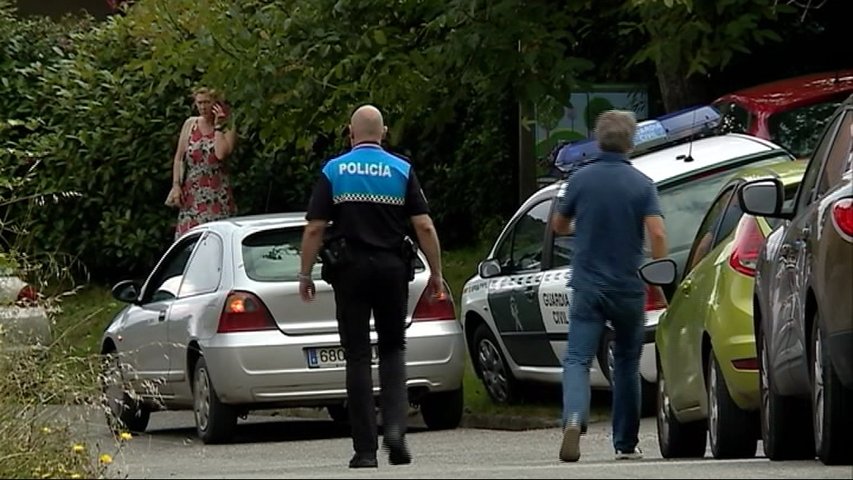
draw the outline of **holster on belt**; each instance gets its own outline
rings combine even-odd
[[[405,235],[401,244],[401,255],[408,268],[408,281],[413,281],[418,262],[417,251],[418,253],[418,245],[407,235]]]
[[[352,262],[352,252],[344,236],[334,236],[325,240],[320,250],[319,254],[322,262],[321,273],[321,278],[328,283],[333,283],[337,277],[341,269]]]

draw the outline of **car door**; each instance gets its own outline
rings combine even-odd
[[[502,276],[491,283],[488,302],[499,335],[510,356],[516,364],[526,366],[553,366],[559,364],[551,350],[539,305],[539,290],[542,277],[543,246],[553,199],[548,198],[534,204],[518,217],[513,226],[507,231],[498,247],[496,256],[502,267]]]
[[[702,372],[701,341],[709,305],[709,300],[714,288],[714,276],[713,259],[708,257],[715,245],[715,235],[723,222],[734,195],[735,185],[731,184],[725,187],[711,205],[697,232],[685,265],[685,274],[658,326],[663,341],[658,343],[668,393],[674,409],[681,410],[700,405],[704,400],[704,386]]]
[[[177,297],[172,303],[167,315],[167,328],[168,332],[167,355],[169,359],[169,382],[181,382],[187,377],[187,348],[191,340],[199,338],[200,330],[208,332],[216,331],[219,316],[222,309],[222,304],[218,289],[222,278],[224,244],[222,238],[216,232],[208,231],[199,239],[186,268]]]
[[[571,301],[572,291],[568,286],[572,271],[571,264],[574,254],[574,235],[556,235],[549,224],[546,234],[544,256],[544,266],[539,295],[540,309],[543,321],[555,358],[558,362],[564,357],[567,346],[567,337],[569,321],[568,311]],[[552,211],[556,211],[556,204],[552,206]]]
[[[806,336],[804,324],[807,286],[811,265],[810,259],[817,234],[821,188],[823,184],[821,176],[832,143],[839,129],[841,115],[835,117],[817,147],[804,176],[797,198],[794,217],[787,225],[779,247],[776,251],[776,284],[771,280],[771,292],[778,291],[776,300],[771,297],[772,324],[765,333],[770,342],[769,361],[782,394],[806,394],[808,383]]]
[[[120,351],[127,359],[131,378],[137,391],[143,395],[169,394],[170,388],[166,381],[170,366],[168,351],[168,324],[166,320],[171,306],[177,297],[184,271],[191,254],[201,235],[197,234],[183,239],[171,247],[152,272],[142,290],[139,305],[130,305],[120,332]]]

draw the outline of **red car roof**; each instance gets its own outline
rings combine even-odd
[[[853,70],[848,69],[835,72],[825,72],[812,74],[780,80],[751,87],[727,94],[717,99],[714,103],[725,101],[736,101],[751,111],[771,114],[800,106],[821,102],[842,93],[853,93]]]

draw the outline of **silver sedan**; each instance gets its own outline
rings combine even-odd
[[[129,304],[119,312],[103,334],[102,351],[105,366],[104,389],[113,426],[144,432],[151,412],[160,409],[194,409],[198,436],[206,443],[228,441],[239,417],[254,409],[297,407],[326,407],[334,420],[346,420],[345,360],[338,333],[332,287],[320,279],[320,264],[314,271],[317,299],[308,305],[299,299],[297,278],[304,214],[291,213],[235,218],[201,225],[186,233],[170,247],[144,283],[127,280],[113,286],[113,296]],[[419,406],[427,427],[434,429],[456,428],[463,410],[462,383],[465,345],[452,300],[430,301],[425,293],[429,272],[422,254],[419,269],[410,286],[407,326],[407,366],[410,401]],[[379,394],[378,369],[374,364],[374,393]],[[371,339],[375,346],[376,332],[371,330]]]

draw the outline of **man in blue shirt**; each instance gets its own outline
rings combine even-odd
[[[615,335],[614,345],[613,406],[612,410],[613,442],[617,459],[638,459],[643,455],[637,445],[640,419],[640,386],[639,367],[645,319],[644,307],[646,286],[637,271],[644,260],[644,230],[648,231],[653,259],[664,258],[667,253],[665,228],[654,183],[631,165],[626,155],[632,148],[637,123],[632,112],[606,111],[598,119],[595,131],[601,153],[596,160],[575,173],[560,192],[558,208],[552,221],[555,232],[562,235],[575,234],[572,276],[568,285],[574,290],[569,312],[570,320],[567,351],[563,363],[563,415],[564,435],[559,458],[570,463],[580,458],[579,438],[589,410],[589,368],[597,350],[606,320],[611,320]]]

